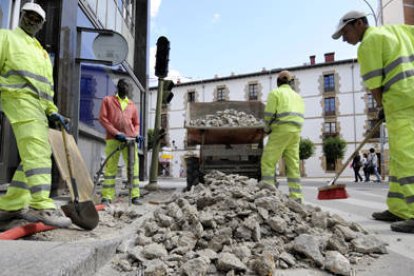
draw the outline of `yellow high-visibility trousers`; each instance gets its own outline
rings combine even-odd
[[[414,134],[414,111],[407,111],[407,114],[401,114],[387,116],[387,130],[388,128],[390,158],[389,165],[389,191],[387,197],[387,205],[390,212],[404,219],[410,219],[414,218]]]
[[[102,198],[113,200],[116,193],[115,188],[116,180],[116,176],[118,169],[119,158],[121,153],[119,150],[106,162],[104,177],[104,181],[101,194],[102,194]],[[133,170],[133,180],[131,192],[131,198],[140,197],[139,180],[139,164],[138,153],[136,143],[135,146],[135,160]],[[123,143],[114,139],[106,140],[105,155],[108,156],[119,146]],[[128,163],[128,145],[122,149],[122,156],[126,167]],[[128,183],[129,186],[132,183]]]
[[[292,132],[293,131],[286,131],[286,126],[281,125],[274,128],[270,134],[261,159],[261,169],[262,181],[271,185],[275,185],[275,166],[282,156],[285,160],[287,177],[289,189],[289,197],[295,199],[303,199],[302,188],[300,181],[299,152],[300,134],[300,130]]]
[[[0,198],[0,209],[9,211],[18,210],[28,206],[37,209],[55,209],[56,207],[53,200],[50,198],[51,180],[51,149],[48,140],[48,125],[46,120],[31,120],[29,121],[19,122],[11,124],[15,135],[20,156],[21,162],[13,177],[12,181],[9,186],[5,195]]]

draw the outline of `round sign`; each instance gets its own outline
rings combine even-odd
[[[128,45],[126,39],[120,34],[116,32],[112,32],[114,33],[110,35],[106,34],[100,34],[94,39],[93,46],[93,50],[96,58],[100,60],[111,61],[114,65],[118,64],[122,62],[126,59],[128,52]]]

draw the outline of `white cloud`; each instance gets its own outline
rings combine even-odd
[[[150,5],[151,18],[153,18],[157,16],[161,3],[162,0],[151,0]]]
[[[213,16],[212,21],[213,23],[217,23],[220,19],[221,15],[219,13],[215,13]]]

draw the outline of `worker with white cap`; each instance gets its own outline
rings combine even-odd
[[[2,110],[11,124],[16,140],[21,162],[16,171],[5,195],[0,198],[0,221],[6,221],[21,218],[34,222],[38,221],[57,227],[67,227],[72,224],[70,218],[64,217],[50,197],[51,183],[51,150],[48,140],[48,120],[61,122],[62,126],[67,127],[66,122],[63,117],[58,113],[58,109],[52,100],[54,96],[52,66],[49,56],[34,36],[40,31],[46,19],[45,11],[37,3],[26,3],[22,8],[19,27],[14,30],[0,30],[0,90]]]
[[[299,153],[300,136],[304,118],[304,103],[302,97],[292,89],[294,77],[290,72],[285,70],[279,73],[277,79],[277,84],[278,88],[269,93],[266,104],[264,118],[266,126],[265,130],[269,136],[261,158],[261,180],[259,184],[259,188],[274,189],[277,187],[275,176],[275,168],[278,161],[283,157],[286,165],[286,171],[289,190],[289,197],[301,203],[303,199],[302,187],[300,182]]]
[[[378,119],[386,119],[387,124],[390,151],[389,172],[389,191],[387,197],[388,210],[381,212],[376,212],[371,215],[376,219],[391,222],[391,230],[401,232],[414,233],[414,103],[414,26],[404,25],[392,25],[377,27],[370,27],[365,13],[352,11],[345,14],[340,20],[336,30],[332,36],[335,40],[342,36],[343,40],[353,45],[360,43],[358,49],[358,61],[360,65],[360,73],[366,87],[370,90],[380,109],[378,113]]]

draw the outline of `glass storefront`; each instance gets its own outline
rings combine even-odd
[[[80,95],[80,108],[79,121],[102,133],[106,132],[99,122],[99,112],[102,101],[102,99],[106,96],[115,94],[117,81],[121,78],[130,78],[125,69],[122,65],[110,66],[82,63],[81,68]],[[94,59],[95,57],[92,48],[92,43],[97,34],[93,33],[83,33],[82,35],[81,58]],[[83,11],[79,8],[78,12],[77,25],[81,27],[94,27],[92,23],[87,17]],[[134,88],[130,97],[139,107],[139,89],[131,79],[131,83]]]

